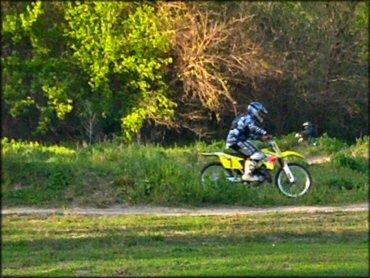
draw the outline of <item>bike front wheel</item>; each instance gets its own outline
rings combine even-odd
[[[307,193],[312,186],[313,185],[312,178],[310,173],[306,167],[300,164],[296,163],[288,163],[289,168],[294,177],[294,181],[291,183],[289,179],[282,168],[277,172],[276,177],[276,184],[280,192],[284,195],[288,197],[294,198],[302,196]]]

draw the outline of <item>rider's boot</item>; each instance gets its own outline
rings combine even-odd
[[[247,159],[245,162],[245,170],[243,175],[242,176],[242,180],[245,181],[258,181],[260,180],[259,176],[255,175],[252,175],[253,172],[257,166],[257,162],[252,160]]]

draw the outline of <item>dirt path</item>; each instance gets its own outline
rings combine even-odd
[[[51,215],[56,214],[61,215],[65,214],[88,215],[163,215],[172,216],[195,215],[225,215],[248,214],[255,214],[279,212],[327,212],[350,211],[369,211],[369,203],[361,203],[359,204],[341,206],[284,206],[264,208],[256,208],[237,206],[217,206],[198,208],[183,208],[140,206],[116,207],[102,209],[94,208],[79,208],[63,209],[59,208],[49,209],[44,209],[28,207],[3,208],[1,213],[4,215],[14,214],[23,215]]]
[[[332,159],[331,158],[329,155],[319,155],[315,156],[307,157],[307,161],[310,165],[315,164],[319,164],[323,163],[328,162]]]

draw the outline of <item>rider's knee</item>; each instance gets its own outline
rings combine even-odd
[[[259,151],[254,153],[250,156],[250,159],[258,161],[264,159],[265,155],[263,152]]]

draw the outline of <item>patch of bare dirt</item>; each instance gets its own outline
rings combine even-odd
[[[96,208],[79,208],[79,207],[67,209],[56,208],[46,209],[27,207],[3,208],[1,213],[4,215],[12,214],[27,215],[51,215],[55,214],[62,215],[68,214],[83,215],[162,215],[173,216],[196,215],[226,215],[271,213],[276,212],[327,212],[350,211],[369,211],[369,203],[359,203],[361,204],[356,204],[340,206],[284,206],[264,208],[255,208],[239,206],[220,206],[197,208],[183,208],[143,206],[138,206],[116,207],[100,209]]]
[[[307,159],[308,163],[312,165],[313,164],[319,164],[323,163],[330,162],[331,158],[329,155],[319,155],[317,156],[308,157]]]

